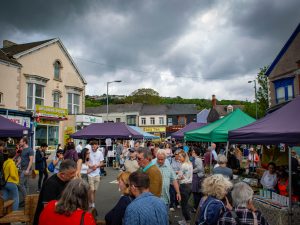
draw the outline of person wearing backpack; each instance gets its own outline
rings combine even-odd
[[[3,188],[2,193],[2,197],[4,201],[11,199],[14,201],[13,206],[13,211],[14,211],[18,210],[19,204],[19,194],[18,189],[19,179],[18,170],[13,159],[16,154],[16,150],[14,149],[8,149],[8,159],[4,162],[3,167],[4,178],[3,176],[2,180],[4,180],[5,185]]]
[[[196,220],[195,224],[200,225],[216,225],[221,215],[226,211],[232,209],[232,208],[227,199],[226,196],[228,192],[232,187],[232,184],[229,179],[220,174],[215,174],[204,179],[202,186],[202,191],[205,196],[201,200],[198,207],[198,213],[195,214]]]

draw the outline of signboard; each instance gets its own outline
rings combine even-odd
[[[70,126],[69,128],[68,126],[64,128],[64,144],[68,143],[69,140],[71,140],[70,135],[74,133],[75,133],[75,127]]]
[[[101,123],[103,122],[102,117],[91,116],[87,115],[77,115],[76,118],[76,123],[82,123],[86,124],[97,123]]]
[[[34,116],[41,117],[53,118],[60,119],[67,119],[68,112],[67,109],[60,108],[56,108],[48,106],[46,106],[36,105],[35,111],[36,115]]]
[[[16,116],[11,115],[5,116],[7,115],[0,115],[20,125],[25,127],[30,128],[30,117],[26,117]]]
[[[143,130],[146,132],[153,133],[157,132],[155,133],[161,133],[166,132],[166,127],[143,127]]]

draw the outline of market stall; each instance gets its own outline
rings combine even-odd
[[[103,139],[107,138],[124,139],[143,139],[143,135],[139,133],[124,123],[120,122],[118,123],[97,123],[91,124],[83,129],[78,131],[71,135],[72,138],[77,139]]]
[[[275,145],[281,145],[288,149],[289,159],[288,166],[289,164],[289,177],[288,181],[289,191],[289,201],[285,204],[279,202],[281,213],[276,212],[278,208],[274,207],[271,203],[278,204],[278,199],[273,199],[272,193],[270,196],[260,196],[260,201],[257,201],[257,207],[261,209],[266,215],[270,214],[270,218],[272,221],[272,214],[275,217],[274,224],[296,224],[300,222],[299,203],[293,205],[298,206],[292,208],[292,187],[291,150],[291,146],[299,145],[300,141],[300,95],[292,101],[276,111],[257,121],[249,125],[229,132],[229,139],[230,143],[258,144]],[[280,218],[277,216],[282,214],[285,214]],[[271,210],[271,214],[267,212]],[[287,222],[286,218],[290,218]],[[283,222],[279,221],[283,220]]]
[[[228,140],[228,131],[236,129],[252,123],[256,120],[239,109],[236,109],[236,110],[224,117],[212,123],[202,127],[201,128],[190,131],[184,133],[184,137],[186,141],[203,142],[227,142]]]
[[[130,126],[130,128],[131,128],[139,133],[143,135],[143,139],[146,140],[160,139],[160,137],[153,135],[144,131],[140,128],[135,126]]]
[[[13,122],[6,118],[2,116],[0,116],[0,137],[21,137],[28,133],[29,128],[22,126],[14,122]]]
[[[192,122],[188,124],[184,127],[178,131],[171,134],[171,138],[176,138],[174,139],[180,140],[184,139],[184,133],[192,130],[198,129],[202,127],[207,125],[206,123],[202,123]]]

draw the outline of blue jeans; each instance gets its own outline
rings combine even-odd
[[[17,185],[15,183],[7,182],[2,192],[3,194],[3,199],[6,200],[10,199],[14,200],[13,207],[13,211],[14,211],[18,210],[19,206],[19,194]]]

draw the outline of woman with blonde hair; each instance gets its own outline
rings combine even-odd
[[[118,202],[113,209],[110,210],[105,216],[106,225],[122,225],[123,221],[123,219],[127,206],[132,202],[133,198],[130,194],[129,177],[131,173],[129,172],[121,172],[118,176],[117,178],[118,182],[119,190],[122,194],[122,195]]]
[[[227,211],[227,209],[231,210],[232,208],[228,201],[226,196],[232,187],[233,186],[229,179],[220,174],[215,174],[204,179],[202,186],[202,191],[205,196],[201,200],[199,205],[200,209],[200,215],[196,215],[196,224],[203,224],[216,225],[220,217],[223,212]]]
[[[179,160],[182,164],[180,169],[178,173],[178,180],[180,185],[181,203],[182,213],[184,218],[185,219],[178,222],[180,224],[189,224],[191,219],[190,213],[188,208],[188,201],[190,197],[192,189],[192,188],[193,166],[189,159],[189,158],[188,154],[182,151],[179,154]]]

